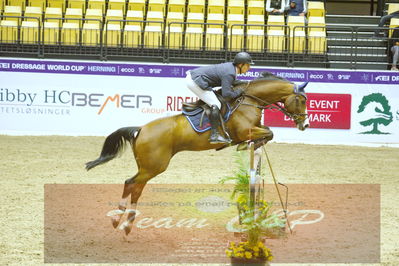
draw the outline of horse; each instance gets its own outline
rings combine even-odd
[[[147,182],[167,169],[170,161],[175,154],[182,151],[199,151],[224,148],[227,144],[210,144],[208,140],[210,132],[198,133],[193,129],[183,114],[173,115],[152,121],[141,127],[126,127],[118,129],[107,137],[103,145],[100,157],[85,164],[88,170],[114,159],[123,149],[127,141],[131,145],[138,168],[138,172],[132,177],[126,180],[118,210],[110,215],[114,228],[118,227],[123,215],[127,212],[127,219],[119,228],[125,231],[126,236],[130,233],[135,217],[137,203]],[[242,85],[237,85],[233,89],[241,88],[244,92],[239,98],[228,102],[232,107],[232,113],[225,125],[233,142],[229,145],[234,145],[244,143],[249,140],[253,140],[258,146],[263,145],[273,138],[273,132],[266,126],[261,125],[262,110],[268,108],[275,109],[284,113],[294,120],[299,130],[305,130],[309,125],[306,104],[307,99],[304,89],[307,83],[297,85],[270,73],[263,73],[260,77]],[[129,195],[131,196],[130,209],[126,210]]]

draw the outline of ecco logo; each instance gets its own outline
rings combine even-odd
[[[309,78],[314,79],[323,79],[324,77],[324,75],[322,74],[311,74],[310,73]]]

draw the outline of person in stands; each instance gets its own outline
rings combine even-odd
[[[287,3],[288,3],[287,10],[287,15],[290,16],[306,16],[307,10],[307,0],[288,0]]]
[[[267,0],[266,3],[266,10],[268,13],[268,15],[283,15],[286,7],[286,0]]]
[[[390,41],[390,50],[392,54],[392,63],[391,70],[394,71],[398,71],[399,51],[399,27],[396,27],[393,31]]]
[[[385,26],[388,22],[389,21],[393,18],[399,18],[399,9],[398,11],[392,12],[392,13],[385,16],[382,16],[378,25],[379,29],[375,30],[375,37],[384,37],[384,34],[381,34],[381,30],[380,28]]]

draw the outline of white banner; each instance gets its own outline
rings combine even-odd
[[[141,126],[155,119],[180,113],[182,101],[192,101],[197,98],[185,87],[184,77],[186,70],[195,66],[188,66],[132,64],[104,64],[103,68],[100,63],[82,63],[65,61],[68,63],[39,60],[31,65],[27,59],[22,63],[12,63],[19,60],[0,60],[0,134],[25,135],[107,135],[120,127],[131,126]],[[251,79],[257,76],[259,71],[267,70],[297,82],[310,81],[305,92],[320,94],[335,94],[350,95],[351,107],[350,128],[340,129],[323,128],[323,121],[318,121],[318,128],[310,128],[303,132],[294,128],[280,127],[272,127],[275,142],[296,142],[326,144],[399,145],[399,76],[386,72],[368,72],[312,70],[276,69],[258,68],[242,78]],[[314,113],[321,112],[323,96],[318,95],[318,100],[314,102]],[[339,108],[339,101],[332,101],[337,105],[333,107]],[[313,115],[314,120],[321,116]]]
[[[0,92],[0,121],[2,134],[20,134],[47,135],[51,134],[70,135],[106,135],[123,126],[141,126],[152,120],[165,116],[180,113],[173,111],[180,108],[182,101],[194,99],[194,95],[188,90],[184,88],[184,83],[182,79],[165,78],[133,77],[96,76],[82,75],[58,74],[14,73],[8,73],[0,72],[1,85]]]

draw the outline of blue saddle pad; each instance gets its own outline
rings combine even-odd
[[[211,128],[209,117],[205,114],[203,118],[202,124],[202,128],[200,125],[201,118],[204,111],[201,107],[198,108],[190,112],[185,112],[183,109],[183,115],[187,118],[193,129],[197,132],[201,133],[207,131]],[[231,109],[229,104],[226,104],[227,110],[223,118],[223,122],[227,122],[230,117],[231,113]]]

